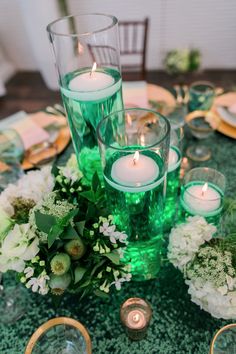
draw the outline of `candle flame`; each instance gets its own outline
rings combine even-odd
[[[140,318],[140,315],[138,313],[133,316],[133,320],[135,323],[139,322]]]
[[[133,160],[134,166],[136,164],[139,159],[139,151],[136,151],[134,155]]]
[[[130,127],[132,124],[132,119],[130,115],[128,113],[127,116],[127,122]]]
[[[202,188],[202,195],[203,197],[208,188],[208,183],[205,183]]]
[[[90,77],[92,77],[93,72],[96,71],[97,67],[97,66],[96,62],[94,62],[90,72]]]

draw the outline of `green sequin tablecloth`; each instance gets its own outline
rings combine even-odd
[[[216,330],[229,322],[215,319],[191,302],[181,274],[171,264],[167,264],[161,269],[158,279],[142,283],[127,283],[120,292],[113,294],[110,300],[106,301],[91,296],[80,301],[75,297],[68,296],[64,298],[59,308],[55,309],[50,298],[34,294],[29,291],[29,300],[26,314],[13,325],[6,326],[0,323],[0,354],[23,354],[27,342],[36,328],[49,319],[58,316],[68,316],[79,320],[87,327],[91,336],[93,348],[93,353],[100,354],[112,353],[117,354],[207,354],[212,336]],[[153,315],[146,339],[139,342],[131,342],[125,334],[119,319],[119,309],[122,302],[129,297],[135,296],[142,297],[151,303],[153,310]],[[205,142],[212,148],[213,158],[208,164],[224,173],[227,179],[227,185],[226,196],[235,196],[236,178],[236,141],[217,133]],[[72,150],[70,146],[59,159],[60,163],[65,162]],[[191,138],[187,135],[186,142],[190,143]]]

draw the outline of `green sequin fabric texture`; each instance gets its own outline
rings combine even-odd
[[[30,292],[27,313],[14,324],[7,326],[0,323],[0,354],[23,354],[27,343],[33,332],[42,324],[53,317],[66,316],[77,319],[86,326],[92,339],[93,353],[100,354],[106,354],[110,353],[119,354],[208,354],[211,340],[216,330],[231,322],[215,319],[191,302],[181,273],[170,264],[166,263],[162,268],[157,279],[143,283],[136,283],[132,282],[125,284],[121,291],[113,294],[109,300],[105,301],[99,298],[91,297],[84,299],[80,302],[76,296],[65,296],[60,306],[56,310],[49,297],[37,295]],[[147,337],[139,342],[131,342],[126,335],[120,322],[119,315],[120,306],[124,300],[132,296],[144,298],[149,301],[153,310],[153,315]],[[211,147],[213,155],[212,160],[204,164],[217,169],[225,174],[227,181],[226,196],[235,197],[236,165],[236,148],[234,140],[217,133],[203,142]],[[60,164],[65,163],[72,150],[71,145],[59,159]],[[192,142],[192,138],[187,134],[185,140],[188,145]]]

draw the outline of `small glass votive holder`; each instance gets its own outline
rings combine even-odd
[[[198,215],[205,217],[208,222],[213,224],[218,225],[223,207],[223,200],[224,196],[226,179],[224,175],[215,169],[203,167],[204,168],[195,168],[189,171],[185,176],[183,180],[183,184],[181,190],[180,202],[182,210],[182,216],[185,218],[189,216]]]
[[[212,106],[215,95],[215,86],[211,82],[205,81],[198,81],[193,83],[192,83],[189,88],[189,99],[188,108],[190,112],[197,110],[207,111],[210,110],[211,106]]]
[[[121,305],[120,312],[120,318],[128,336],[132,340],[137,341],[142,339],[146,336],[148,327],[152,316],[152,310],[150,305],[144,300],[140,298],[129,298]]]
[[[180,173],[182,157],[182,148],[183,132],[183,128],[174,126],[171,125],[170,141],[170,145],[168,159],[167,181],[166,190],[166,194],[164,214],[164,230],[165,232],[169,231],[174,224],[177,216],[177,211],[178,199],[180,184]]]

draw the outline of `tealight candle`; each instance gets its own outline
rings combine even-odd
[[[135,154],[131,154],[123,156],[119,158],[113,163],[111,171],[111,176],[113,181],[106,179],[108,183],[112,185],[115,188],[122,191],[127,192],[135,193],[143,191],[147,191],[154,188],[161,183],[164,177],[158,180],[159,172],[159,167],[157,163],[150,157],[140,153],[136,150]]]
[[[121,307],[120,314],[121,321],[125,328],[128,335],[130,339],[135,340],[139,340],[143,339],[146,335],[148,326],[152,315],[152,311],[150,305],[144,300],[140,298],[130,298],[123,303]]]

